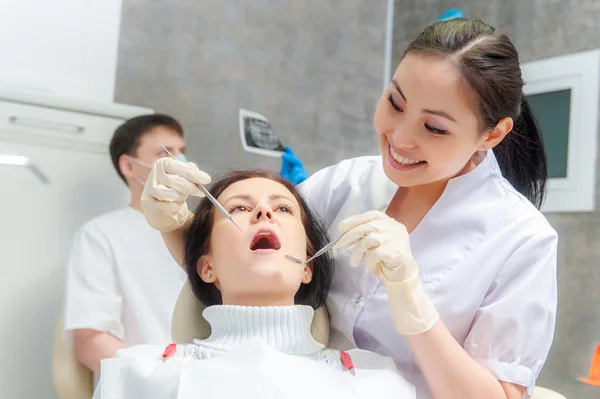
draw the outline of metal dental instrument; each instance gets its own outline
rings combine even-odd
[[[227,218],[243,233],[244,232],[240,226],[234,221],[232,217],[227,211],[210,193],[203,185],[195,183],[197,187],[201,190],[209,201]],[[176,160],[178,159],[168,151],[166,147],[159,143],[161,146],[170,157]]]
[[[286,255],[285,257],[301,265],[304,265],[310,262],[314,259],[320,256],[328,251],[338,243],[345,234],[341,234],[341,235],[318,251],[314,255],[308,259],[304,261],[302,261],[298,258],[294,256],[290,255]],[[382,211],[387,208],[388,204],[386,204],[377,209],[378,211]]]

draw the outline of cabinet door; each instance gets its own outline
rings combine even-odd
[[[45,185],[29,168],[0,165],[0,294],[0,352],[3,359],[0,363],[0,398],[56,398],[51,377],[51,364],[53,333],[57,318],[62,309],[65,269],[74,232],[87,220],[103,213],[126,205],[129,200],[129,192],[125,184],[118,178],[107,155],[25,144],[11,143],[0,141],[0,154],[27,156],[49,180]]]
[[[101,101],[113,101],[120,25],[121,0],[82,1],[78,0],[0,0],[0,46],[3,60],[0,64],[0,85],[13,89],[22,89],[70,97]]]

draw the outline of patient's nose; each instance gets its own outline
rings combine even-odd
[[[262,220],[266,220],[270,221],[272,218],[272,209],[266,205],[262,205],[256,208],[255,219],[257,222]]]

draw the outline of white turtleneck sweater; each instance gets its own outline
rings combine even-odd
[[[391,360],[372,353],[359,350],[348,351],[354,363],[355,375],[349,372],[340,360],[340,351],[325,348],[311,336],[310,328],[314,312],[312,308],[306,306],[250,307],[230,305],[222,305],[206,308],[202,314],[211,326],[211,336],[204,340],[194,340],[193,344],[177,345],[174,353],[166,361],[161,358],[167,346],[141,345],[119,351],[114,358],[102,361],[101,378],[93,399],[190,399],[194,398],[305,399],[337,398],[350,399],[376,398],[381,399],[415,399],[414,387],[406,382],[396,373],[394,364]]]

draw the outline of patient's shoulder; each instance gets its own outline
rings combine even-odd
[[[364,350],[360,349],[353,349],[348,351],[348,353],[352,359],[354,366],[358,369],[386,369],[396,371],[396,366],[394,362],[391,358],[380,355],[374,352]]]
[[[163,359],[163,355],[167,358],[179,358],[196,357],[196,353],[198,348],[196,344],[179,344],[174,346],[174,350],[167,350],[174,344],[162,345],[154,345],[142,344],[118,350],[115,356],[117,358],[148,358]]]
[[[392,359],[380,355],[376,353],[359,349],[351,349],[353,350],[346,351],[355,369],[376,370],[388,370],[395,371],[397,370],[395,364]],[[341,355],[342,351],[327,348],[320,351],[317,356],[317,360],[334,368],[345,371],[347,370],[347,365],[343,364]]]
[[[149,345],[146,344],[142,345],[137,345],[121,349],[116,352],[115,357],[120,358],[145,357],[160,357],[165,350],[166,346],[156,345]]]
[[[321,363],[323,363],[337,370],[344,370],[343,366],[341,362],[340,351],[332,349],[326,348],[319,351],[316,356],[316,360]]]

